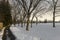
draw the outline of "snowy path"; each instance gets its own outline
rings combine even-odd
[[[11,27],[11,30],[14,30],[12,31],[13,33],[17,38],[16,40],[40,40],[40,38],[27,34],[26,34],[19,29],[15,27]]]
[[[19,27],[21,26],[15,25],[18,27],[12,27],[10,28],[13,33],[17,38],[16,40],[60,40],[60,23],[58,24],[56,24],[56,28],[54,28],[53,29],[52,24],[48,23],[47,24],[41,23],[42,24],[38,24],[37,27],[34,23],[33,26],[34,27],[30,28],[30,31],[26,31],[24,26],[24,28]],[[2,32],[0,35],[0,40],[3,40],[1,39],[2,35],[1,36]]]
[[[46,23],[48,24],[40,23],[42,24],[38,24],[37,27],[34,23],[33,26],[34,27],[30,28],[30,31],[26,31],[24,26],[23,28],[22,28],[17,25],[16,26],[18,27],[12,27],[10,28],[15,36],[17,37],[17,40],[60,40],[60,23],[58,24],[56,24],[56,28],[53,28],[51,23]]]

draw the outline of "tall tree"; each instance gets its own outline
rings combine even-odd
[[[27,23],[26,28],[26,30],[29,30],[29,26],[30,18],[32,14],[35,15],[41,11],[42,9],[43,11],[46,7],[44,9],[44,6],[40,6],[42,2],[40,2],[45,0],[16,0],[18,4],[22,7],[25,13],[23,13],[24,15],[23,16],[24,20],[26,18]],[[33,13],[36,12],[35,14]],[[33,17],[34,19],[34,16]],[[35,16],[35,17],[36,17],[37,16]]]
[[[57,16],[55,15],[59,13],[56,13],[60,10],[56,8],[60,7],[58,4],[58,0],[53,0],[48,4],[52,4],[50,6],[50,10],[49,8],[50,12],[52,9],[53,13],[53,27],[55,27],[55,17],[59,16],[58,14]],[[57,7],[57,5],[58,5],[58,6]]]
[[[57,4],[58,0],[54,1],[56,0],[52,0],[53,2],[53,27],[55,27],[55,16]]]

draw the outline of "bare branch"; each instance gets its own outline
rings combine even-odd
[[[25,9],[26,9],[27,12],[28,8],[27,4],[25,0],[21,0]]]
[[[16,0],[24,9],[27,13],[27,10],[25,6],[26,6],[26,5],[25,1],[22,1],[22,2],[18,0]]]
[[[33,7],[33,8],[30,13],[31,14],[37,6],[41,0],[38,0],[34,6]]]
[[[32,6],[33,0],[30,0],[30,3],[28,11],[29,13]]]

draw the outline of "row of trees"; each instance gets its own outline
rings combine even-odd
[[[20,22],[23,27],[23,22],[25,25],[24,21],[28,22],[26,24],[26,30],[29,30],[29,26],[30,18],[31,18],[31,28],[32,26],[32,22],[35,17],[36,19],[36,23],[38,21],[38,16],[40,16],[41,17],[42,16],[47,12],[51,11],[52,9],[53,13],[52,12],[53,16],[53,27],[55,27],[55,17],[59,16],[60,15],[55,16],[56,13],[57,15],[56,11],[57,13],[57,9],[58,11],[60,10],[56,8],[58,8],[59,7],[58,2],[60,0],[48,0],[50,1],[46,0],[12,0],[11,4],[12,2],[11,6],[12,10],[11,11],[13,22],[14,26],[17,20],[18,19],[19,19],[18,22],[19,23]],[[11,0],[7,0],[9,1]],[[37,16],[35,15],[39,15]],[[32,16],[33,17],[31,17],[31,16]],[[20,18],[18,18],[18,17],[19,17]]]
[[[44,14],[44,12],[47,12],[48,9],[47,8],[45,5],[47,5],[50,2],[45,0],[12,0],[14,2],[14,4],[17,4],[13,6],[15,7],[18,12],[17,12],[17,15],[19,13],[20,14],[20,20],[23,25],[23,21],[26,21],[28,23],[26,24],[26,30],[28,30],[29,27],[29,21],[30,21],[30,18],[32,14],[32,19],[31,19],[31,27],[32,27],[32,21],[33,21],[34,17],[36,18],[36,21],[38,21],[38,16],[35,15],[39,14],[40,17],[42,14]],[[46,2],[42,4],[42,2]],[[14,18],[16,18],[15,16]],[[14,1],[16,1],[14,2]],[[43,5],[43,4],[45,4]],[[43,12],[43,11],[45,11]],[[16,2],[16,3],[15,3]],[[47,3],[47,4],[46,4]],[[15,9],[14,9],[15,10]],[[16,14],[15,15],[16,15]],[[15,19],[14,19],[15,20]],[[22,20],[22,21],[21,20]]]
[[[23,21],[27,21],[26,30],[28,30],[28,27],[29,27],[29,21],[30,21],[30,18],[32,14],[31,25],[32,25],[32,21],[33,21],[34,17],[36,18],[36,21],[38,21],[38,16],[35,15],[39,14],[40,17],[43,16],[43,14],[52,10],[53,12],[52,14],[53,14],[53,27],[55,27],[55,17],[56,17],[60,15],[55,16],[55,14],[57,14],[56,12],[58,12],[59,11],[59,9],[57,9],[60,6],[57,4],[58,3],[58,0],[50,0],[48,1],[48,0],[12,0],[13,1],[14,5],[13,5],[14,9],[13,10],[17,10],[17,13],[16,13],[16,11],[15,12],[16,13],[14,18],[16,18],[16,14],[20,14],[20,20],[23,25]],[[49,7],[47,8],[47,6]],[[14,19],[15,21],[16,19]],[[58,11],[55,10],[58,10]],[[45,11],[43,12],[43,11]],[[44,6],[43,6],[44,5]],[[49,6],[48,6],[49,5]]]

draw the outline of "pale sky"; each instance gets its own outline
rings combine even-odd
[[[53,20],[53,11],[48,11],[50,12],[45,13],[42,18],[38,17],[38,19],[42,21],[46,19],[49,20]],[[56,17],[55,16],[55,21],[60,21],[60,16]],[[57,6],[59,5],[60,6],[60,0],[58,0]],[[59,11],[56,15],[60,15],[60,12]],[[51,6],[49,5],[48,3],[47,7]],[[60,7],[58,7],[56,8],[59,9]],[[57,0],[55,0],[55,1],[56,1]],[[53,2],[51,2],[51,3],[52,3]],[[34,19],[35,21],[35,18]],[[51,1],[51,0],[50,0],[50,1]],[[58,14],[58,13],[59,13],[59,14]]]
[[[46,13],[46,15],[45,13],[42,17],[38,17],[38,20],[44,21],[45,19],[50,20],[52,21],[53,19],[53,14],[51,12],[47,12],[52,14],[50,14],[50,15]],[[59,17],[55,17],[55,21],[60,21],[60,15]],[[36,20],[36,18],[33,19]]]

